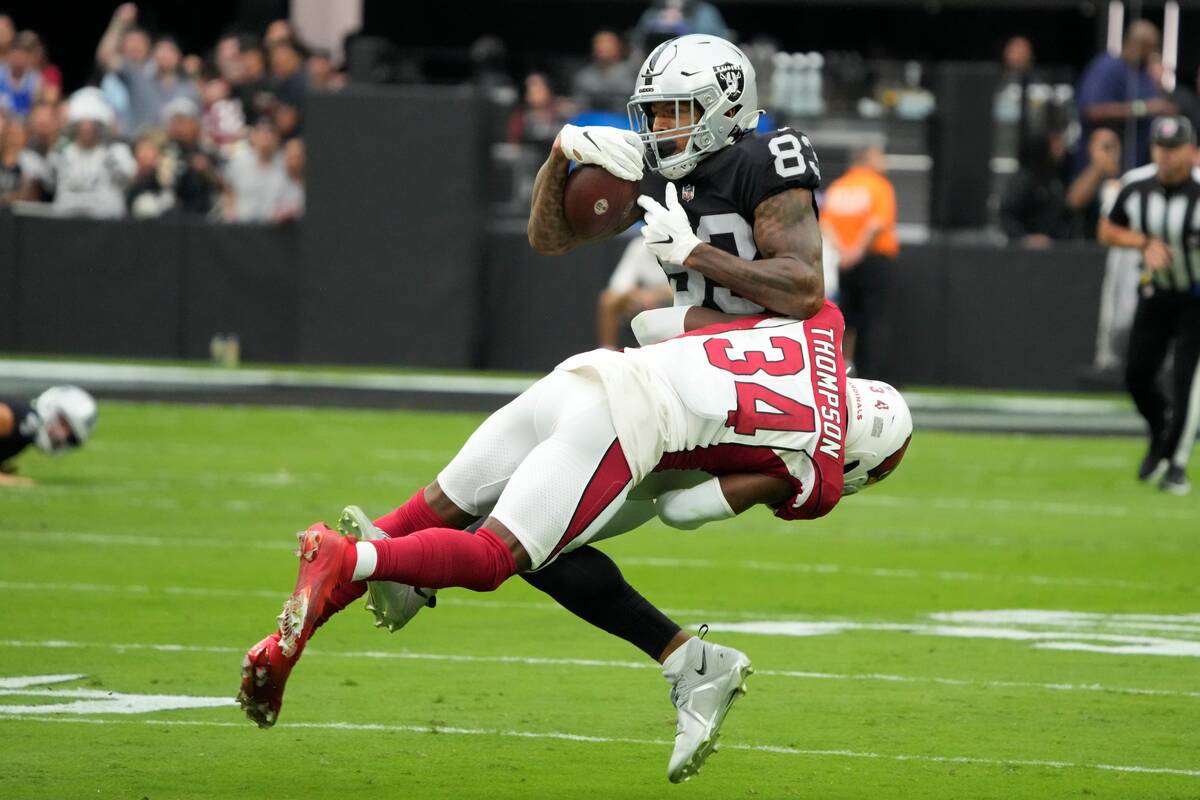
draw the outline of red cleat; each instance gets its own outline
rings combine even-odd
[[[298,535],[300,566],[297,584],[278,618],[278,631],[270,635],[249,650],[242,663],[241,686],[237,699],[249,718],[263,729],[274,725],[278,717],[287,680],[324,610],[334,589],[339,585],[344,557],[357,541],[355,537],[342,535],[322,523],[317,523]]]
[[[344,536],[323,523],[317,523],[297,535],[301,545],[297,553],[301,561],[296,586],[278,618],[280,638],[279,649],[287,658],[296,658],[311,634],[323,612],[332,592],[341,581],[343,561],[358,540],[352,536]]]
[[[241,675],[241,687],[237,699],[247,716],[261,728],[271,728],[276,721],[281,707],[286,682],[294,665],[298,660],[298,656],[291,658],[285,657],[279,647],[280,633],[274,632],[249,650],[243,661]]]

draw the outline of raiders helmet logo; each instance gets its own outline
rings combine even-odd
[[[730,101],[736,102],[742,95],[744,88],[744,73],[742,68],[730,62],[726,62],[713,68],[719,85],[722,91]]]

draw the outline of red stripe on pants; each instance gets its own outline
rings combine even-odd
[[[551,552],[547,561],[559,553],[563,548],[586,530],[608,506],[612,504],[633,478],[618,439],[614,441],[606,452],[583,493],[565,533]]]

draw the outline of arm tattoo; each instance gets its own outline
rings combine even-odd
[[[569,161],[555,145],[536,176],[532,193],[531,211],[527,228],[529,243],[537,252],[547,255],[559,255],[586,243],[612,237],[627,229],[641,217],[642,209],[636,204],[615,229],[599,236],[589,237],[577,235],[570,228],[563,206],[563,194],[568,174]]]
[[[569,162],[557,148],[552,148],[549,156],[537,173],[532,193],[532,202],[527,231],[530,244],[537,251],[546,254],[559,254],[569,250],[573,236],[568,225],[563,207],[563,193],[568,173]]]
[[[763,258],[751,262],[707,244],[702,244],[692,251],[685,264],[740,295],[776,313],[807,319],[819,311],[825,301],[821,255],[821,236],[814,209],[812,192],[804,189],[791,189],[764,200],[755,210],[754,240]]]
[[[796,189],[777,194],[763,201],[755,210],[754,235],[756,244],[765,258],[791,257],[810,267],[815,266],[820,275],[822,252],[822,239],[814,210],[812,193],[808,190]]]

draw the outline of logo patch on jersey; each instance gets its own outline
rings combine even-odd
[[[692,185],[685,185],[681,191],[680,197],[683,202],[689,202],[693,200],[695,196],[695,187]]]
[[[713,68],[719,85],[729,100],[736,102],[741,96],[744,90],[745,78],[742,68],[730,62],[726,62]]]

